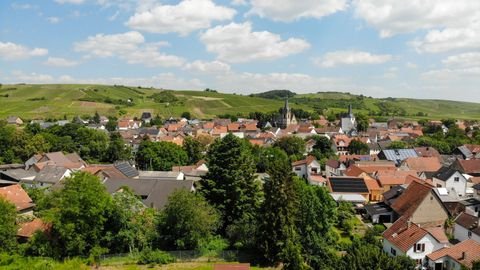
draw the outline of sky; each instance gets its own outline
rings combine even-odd
[[[480,1],[474,0],[200,0],[44,0],[16,1],[2,0],[0,4],[0,83],[95,83],[197,90],[209,88],[228,93],[246,94],[277,89],[287,89],[300,93],[314,93],[320,91],[340,91],[376,97],[402,97],[456,100],[480,102]]]

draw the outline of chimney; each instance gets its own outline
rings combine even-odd
[[[411,219],[408,219],[407,224],[407,228],[410,228],[411,226],[411,222],[412,224]]]

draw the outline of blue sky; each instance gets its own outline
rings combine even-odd
[[[173,1],[141,0],[57,0],[17,1],[0,1],[0,83],[95,83],[137,85],[176,89],[196,89],[213,88],[224,92],[245,94],[276,89],[289,89],[299,93],[323,91],[343,91],[378,97],[406,97],[480,101],[480,1],[464,0],[411,0],[407,2],[395,0],[193,0]]]

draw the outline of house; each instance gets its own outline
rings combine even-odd
[[[423,227],[414,223],[407,217],[403,217],[399,219],[389,228],[383,233],[383,251],[391,256],[407,256],[417,262],[417,265],[423,265],[425,262],[425,257],[430,254],[447,246],[448,244],[448,239],[442,227]]]
[[[152,119],[152,115],[151,112],[143,112],[141,116],[141,120],[145,123],[148,124],[150,123]]]
[[[23,179],[19,182],[30,187],[47,187],[52,186],[58,183],[62,180],[68,177],[72,174],[72,170],[67,168],[54,165],[46,165],[40,170],[32,180],[28,179]]]
[[[83,168],[87,165],[85,161],[76,153],[70,153],[65,155],[63,152],[50,152],[52,153],[38,154],[33,156],[25,162],[25,166],[27,170],[32,166],[36,172],[41,171],[45,166],[50,165],[62,167],[72,170],[79,170]]]
[[[468,181],[466,177],[457,170],[453,168],[443,166],[435,173],[432,178],[433,182],[436,187],[441,187],[446,188],[449,192],[453,191],[457,195],[461,196],[465,196],[467,191],[467,183]]]
[[[441,156],[440,154],[435,148],[431,147],[415,147],[414,149],[419,157],[435,157],[440,158]]]
[[[442,166],[439,159],[436,157],[410,157],[408,158],[407,158],[401,163],[400,168],[402,170],[413,170],[418,172],[419,173],[430,173],[437,172]]]
[[[16,116],[10,116],[8,117],[7,118],[7,124],[19,125],[23,125],[23,123],[24,123],[22,119]]]
[[[379,202],[379,203],[365,205],[364,209],[365,209],[366,213],[365,217],[371,220],[373,224],[384,223],[391,223],[393,220],[393,215],[394,215],[393,211],[390,206],[383,202]]]
[[[446,247],[427,255],[428,270],[458,270],[466,268],[471,269],[474,262],[480,261],[480,243],[472,240],[465,240],[451,247]]]
[[[82,169],[81,171],[87,172],[98,177],[102,182],[107,179],[112,178],[118,179],[129,178],[119,170],[112,164],[108,165],[100,164],[102,165],[90,165],[87,167]]]
[[[355,198],[363,197],[364,202],[369,200],[369,190],[367,185],[365,182],[364,178],[358,177],[329,177],[327,180],[327,185],[329,190],[335,199],[335,195],[340,198],[341,196],[343,200],[348,201],[348,196],[355,195]]]
[[[311,184],[317,183],[313,181],[312,177],[316,176],[321,175],[321,166],[314,156],[307,156],[307,158],[303,160],[297,161],[292,163],[292,170],[297,176],[305,179]]]
[[[135,195],[140,197],[145,206],[158,209],[162,209],[167,204],[169,196],[175,191],[181,189],[185,189],[189,191],[195,191],[194,185],[194,181],[188,180],[181,181],[177,180],[140,179],[108,179],[103,183],[110,194],[121,192],[123,187],[129,187]]]
[[[435,192],[433,186],[419,179],[414,179],[403,193],[396,200],[391,206],[397,215],[398,217],[405,216],[409,217],[410,221],[423,227],[424,226],[443,224],[448,217],[448,212],[445,208]]]
[[[342,176],[344,171],[346,170],[346,165],[342,162],[341,162],[337,160],[331,159],[327,161],[325,165],[325,176],[327,177],[338,176]]]
[[[465,160],[457,159],[452,165],[455,169],[459,170],[462,174],[467,174],[473,176],[480,176],[480,159],[469,160]]]
[[[465,160],[475,159],[479,158],[480,154],[480,145],[479,145],[468,144],[457,147],[453,152],[453,154]]]
[[[32,200],[24,189],[18,184],[6,186],[0,188],[0,197],[3,197],[7,201],[15,205],[18,214],[25,215],[33,215],[33,209],[35,205]]]
[[[468,199],[460,201],[460,205],[461,203],[463,207],[465,212],[474,216],[480,217],[480,200],[476,198],[468,198]]]
[[[400,165],[402,162],[408,158],[413,157],[418,157],[418,156],[417,152],[413,149],[386,149],[388,150],[383,150],[378,154],[378,158],[382,160],[387,160],[395,162],[396,165]]]
[[[415,176],[416,178],[417,174],[416,171],[408,171],[388,170],[380,170],[375,173],[375,176],[385,193],[395,187],[406,184],[407,182],[407,178],[410,176]]]
[[[460,241],[464,241],[470,239],[474,240],[480,244],[480,230],[479,221],[480,221],[478,216],[471,215],[467,213],[462,213],[456,218],[454,228],[454,238]]]
[[[184,180],[185,178],[184,173],[179,171],[139,171],[139,178],[144,179],[149,179],[168,180]]]
[[[51,226],[42,220],[38,218],[35,218],[35,219],[21,223],[19,225],[16,235],[19,240],[19,242],[26,242],[37,232],[44,232],[48,230]]]
[[[352,140],[349,136],[341,134],[340,134],[332,137],[332,140],[335,152],[338,155],[348,155],[349,153],[349,146]]]

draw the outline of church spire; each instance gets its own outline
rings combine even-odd
[[[290,111],[288,99],[288,95],[285,100],[284,111],[285,113],[289,111]]]
[[[352,105],[350,103],[349,107],[348,114],[350,117],[353,115],[352,109]]]

